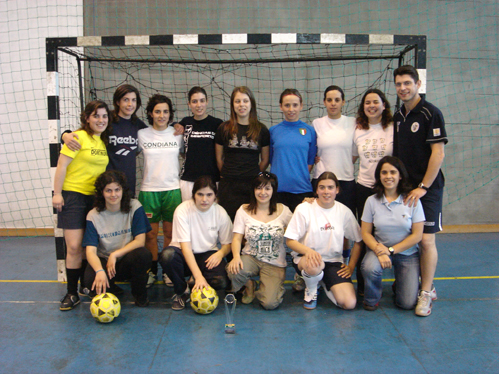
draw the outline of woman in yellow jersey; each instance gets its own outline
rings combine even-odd
[[[67,281],[67,293],[61,301],[60,311],[72,310],[80,301],[77,290],[78,280],[83,274],[82,260],[83,256],[83,249],[81,245],[84,233],[87,213],[92,209],[94,197],[94,183],[98,176],[104,172],[109,161],[106,149],[111,129],[108,125],[109,113],[108,106],[102,101],[96,100],[87,104],[80,117],[81,121],[81,128],[76,132],[81,148],[77,151],[71,151],[65,144],[61,151],[54,179],[54,187],[53,206],[58,212],[58,228],[62,228],[67,249],[66,263]]]

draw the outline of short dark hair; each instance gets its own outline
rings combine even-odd
[[[322,100],[326,100],[327,94],[329,91],[333,91],[335,90],[340,92],[342,100],[345,101],[345,95],[343,89],[338,86],[334,85],[329,85],[324,92],[324,99]]]
[[[165,103],[168,105],[170,114],[168,124],[172,123],[173,121],[173,116],[175,111],[171,99],[164,95],[158,94],[154,94],[149,100],[146,107],[146,113],[149,124],[152,125],[153,123],[153,119],[151,115],[156,105],[160,104]]]
[[[382,114],[381,123],[383,129],[387,128],[390,123],[392,122],[393,118],[390,107],[390,104],[384,93],[380,90],[375,88],[371,88],[365,92],[361,100],[358,108],[356,122],[362,129],[367,130],[369,129],[369,124],[368,119],[365,113],[364,106],[367,95],[373,93],[378,95],[384,104],[385,108]]]
[[[99,175],[95,182],[95,197],[94,206],[97,210],[99,212],[106,210],[106,202],[104,197],[103,192],[106,186],[112,183],[116,183],[122,187],[122,197],[120,207],[120,211],[123,213],[129,213],[130,209],[131,193],[128,187],[127,180],[125,174],[122,172],[114,170],[108,170],[103,173]]]
[[[188,101],[190,102],[193,95],[197,93],[202,93],[205,97],[207,101],[208,98],[207,94],[204,88],[197,86],[195,86],[191,88],[188,93]]]
[[[207,187],[214,191],[215,195],[216,195],[218,191],[216,183],[213,179],[213,178],[214,177],[205,175],[198,178],[196,180],[193,185],[192,191],[192,195],[193,199],[197,191],[199,191],[199,190]]]
[[[303,100],[301,95],[299,91],[296,89],[287,88],[282,92],[280,96],[279,103],[282,104],[283,99],[285,96],[292,95],[296,96],[300,99],[300,103],[303,103]]]
[[[251,186],[250,203],[248,204],[247,211],[251,212],[254,214],[256,214],[258,204],[254,192],[256,188],[270,184],[273,189],[272,195],[269,204],[269,215],[271,215],[277,211],[277,199],[278,180],[276,174],[266,172],[260,172],[256,178],[251,182]]]
[[[317,180],[317,181],[314,193],[317,195],[317,190],[319,186],[319,183],[324,180],[332,180],[334,181],[337,188],[339,189],[339,183],[338,179],[334,173],[332,172],[326,171],[321,174]]]
[[[385,156],[379,161],[375,171],[375,183],[373,188],[375,195],[377,199],[381,199],[384,193],[384,188],[381,182],[380,174],[382,169],[383,165],[387,163],[395,167],[399,172],[401,176],[401,179],[397,187],[397,193],[402,195],[405,197],[412,189],[410,185],[407,171],[403,163],[399,158],[392,156]]]
[[[134,122],[138,119],[136,113],[141,106],[141,98],[138,89],[131,85],[127,84],[122,84],[124,85],[119,86],[114,93],[113,98],[113,105],[114,109],[112,113],[112,122],[116,124],[119,120],[119,111],[120,109],[118,103],[126,94],[131,93],[136,93],[136,108],[135,112],[131,115],[131,121]]]
[[[414,81],[416,84],[419,80],[419,74],[417,70],[411,65],[404,65],[395,69],[393,73],[394,81],[395,81],[396,76],[403,75],[410,75],[411,77]]]
[[[85,131],[88,135],[93,135],[94,133],[90,126],[88,122],[88,118],[95,112],[99,109],[103,108],[106,110],[108,117],[108,124],[106,129],[101,133],[100,137],[107,146],[109,142],[109,137],[112,129],[111,124],[110,111],[106,103],[101,100],[93,100],[86,105],[80,116],[81,125],[81,129]]]

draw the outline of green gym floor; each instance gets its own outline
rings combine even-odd
[[[121,284],[126,293],[121,297],[122,313],[115,321],[107,325],[96,323],[89,311],[90,299],[82,297],[82,303],[70,312],[59,312],[59,300],[64,295],[66,285],[56,281],[54,238],[0,238],[0,373],[299,373],[499,373],[499,265],[497,253],[499,234],[438,234],[439,263],[435,283],[438,294],[431,316],[424,318],[416,317],[412,311],[399,310],[393,305],[391,286],[393,275],[387,272],[380,308],[374,312],[365,311],[359,301],[356,310],[346,312],[337,308],[321,293],[316,311],[302,308],[302,295],[291,291],[291,281],[287,282],[284,302],[276,311],[265,311],[254,301],[252,305],[237,304],[235,315],[236,335],[224,334],[225,313],[222,302],[211,315],[198,315],[189,307],[182,311],[171,311],[172,289],[159,282],[150,289],[149,296],[151,303],[148,308],[138,308],[132,304],[129,284]],[[288,268],[287,279],[292,280],[293,270]]]

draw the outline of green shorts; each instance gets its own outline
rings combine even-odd
[[[177,206],[182,202],[180,189],[173,190],[156,192],[142,191],[139,194],[138,199],[142,205],[145,211],[150,223],[157,223],[161,221],[172,222],[174,212]]]

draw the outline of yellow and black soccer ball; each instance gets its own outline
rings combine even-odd
[[[190,296],[190,303],[192,308],[196,313],[203,314],[208,314],[214,311],[218,305],[219,301],[219,298],[215,290],[211,287],[207,288],[200,290],[193,291]]]
[[[104,293],[94,297],[92,301],[90,306],[90,310],[92,315],[98,322],[103,323],[109,323],[119,316],[121,309],[121,305],[119,300],[114,294],[108,293]]]

